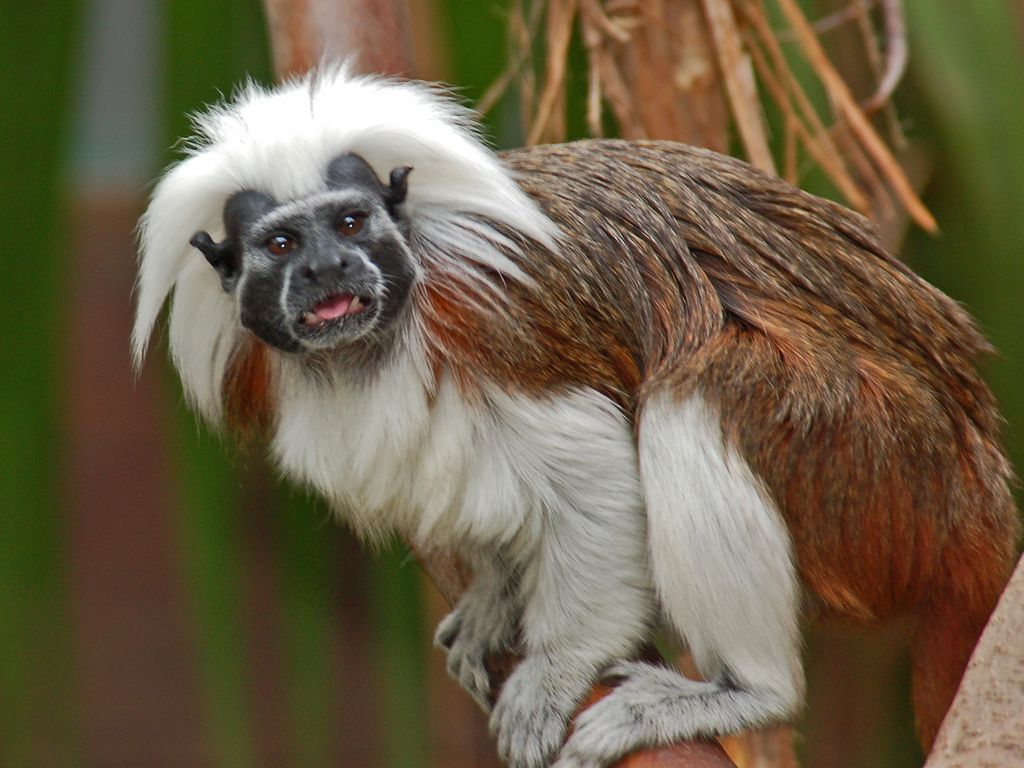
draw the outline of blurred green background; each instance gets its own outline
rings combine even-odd
[[[254,0],[3,0],[0,17],[5,36],[0,140],[0,214],[5,222],[0,385],[0,766],[460,766],[493,764],[480,717],[444,680],[428,637],[440,607],[401,546],[367,556],[321,504],[275,480],[256,447],[227,447],[188,413],[159,343],[137,382],[128,367],[133,228],[150,182],[174,156],[173,141],[187,130],[184,114],[220,97],[245,76],[270,80],[261,5]],[[912,231],[901,255],[919,271],[970,308],[1000,352],[986,369],[1005,410],[1007,439],[1017,467],[1024,466],[1024,116],[1024,3],[977,0],[954,3],[907,0],[912,67],[896,98],[909,135],[930,168],[925,195],[943,231],[937,239]],[[891,644],[872,645],[827,631],[813,635],[809,648],[812,681],[821,680],[801,736],[808,765],[897,766],[919,762],[910,737],[904,691],[907,661]],[[480,96],[505,64],[504,3],[440,0],[432,4],[435,71],[472,99]],[[507,100],[488,124],[499,145],[519,142],[515,107]]]

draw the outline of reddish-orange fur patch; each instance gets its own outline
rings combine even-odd
[[[588,386],[611,398],[627,411],[633,408],[632,396],[640,387],[641,375],[637,352],[629,348],[614,328],[587,322],[581,315],[553,312],[550,303],[524,289],[506,286],[512,295],[509,305],[509,315],[480,309],[465,297],[472,297],[471,288],[452,282],[440,285],[428,281],[420,297],[420,309],[424,322],[431,366],[448,371],[465,396],[473,396],[485,381],[512,391],[537,396],[554,394],[569,387]]]
[[[230,429],[244,435],[263,432],[269,428],[273,417],[270,365],[266,345],[252,336],[248,336],[237,348],[228,365],[223,384],[223,396],[225,420]]]

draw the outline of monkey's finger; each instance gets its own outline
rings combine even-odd
[[[453,611],[445,617],[439,623],[434,636],[434,644],[438,647],[445,649],[446,651],[451,649],[460,631],[462,624],[462,619],[461,614],[457,611]]]

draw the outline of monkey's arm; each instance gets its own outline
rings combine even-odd
[[[534,487],[538,506],[531,531],[509,547],[524,569],[520,585],[524,658],[503,686],[491,718],[502,758],[513,768],[539,768],[548,764],[562,744],[569,721],[602,670],[618,659],[631,657],[646,638],[654,611],[647,572],[645,528],[638,485],[635,451],[628,422],[608,399],[590,390],[557,396],[546,402],[506,401],[500,416],[513,440],[509,447],[525,463],[524,470],[542,481]]]

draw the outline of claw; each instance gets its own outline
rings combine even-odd
[[[446,650],[451,649],[458,635],[461,628],[461,618],[455,610],[446,616],[439,624],[434,637],[434,644]]]

